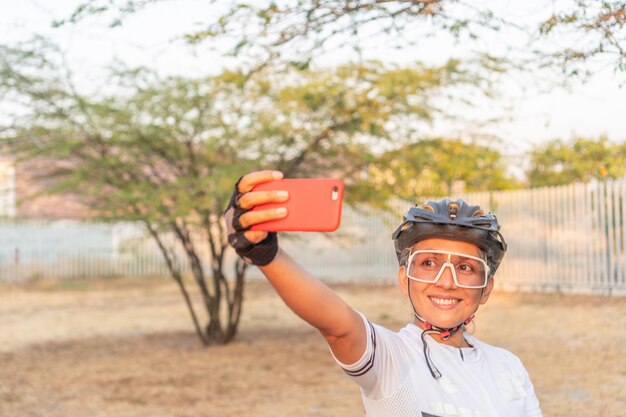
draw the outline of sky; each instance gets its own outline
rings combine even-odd
[[[217,72],[230,62],[204,45],[193,47],[176,38],[194,28],[198,28],[214,11],[205,2],[190,0],[164,1],[127,18],[121,27],[109,28],[105,19],[92,17],[76,24],[53,28],[51,22],[57,19],[67,18],[81,1],[77,0],[26,0],[16,1],[2,0],[3,5],[0,17],[0,43],[9,44],[28,39],[35,34],[43,36],[60,46],[65,54],[79,85],[86,89],[102,81],[106,67],[117,59],[131,66],[146,65],[163,74],[198,76]],[[533,85],[542,81],[530,75],[520,79],[508,78],[499,87],[504,93],[500,99],[486,101],[468,114],[470,119],[485,120],[497,115],[510,119],[483,128],[483,132],[498,137],[503,153],[510,156],[519,155],[533,146],[555,138],[569,139],[575,136],[595,137],[606,135],[615,142],[626,142],[623,113],[626,106],[626,87],[618,88],[612,68],[607,68],[586,83],[574,85],[570,90],[555,88],[539,94]],[[431,63],[440,63],[452,55],[459,55],[458,46],[446,40],[438,39],[419,44],[415,49],[392,51],[383,47],[370,49],[367,57],[404,63],[416,59]],[[532,20],[537,14],[539,0],[520,2],[498,0],[497,4],[505,14]],[[466,124],[455,125],[447,122],[432,126],[432,134],[452,134],[461,132],[467,128]],[[339,50],[322,58],[331,63],[343,54]],[[489,48],[499,49],[498,39],[492,39]]]

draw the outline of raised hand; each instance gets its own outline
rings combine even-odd
[[[248,229],[256,224],[285,217],[288,211],[284,208],[276,208],[251,211],[257,205],[286,201],[289,197],[287,191],[252,191],[256,185],[267,182],[282,179],[283,175],[280,171],[265,170],[253,172],[244,176],[238,181],[224,216],[227,228],[229,242],[239,255],[249,263],[261,266],[266,265],[274,259],[278,250],[278,245],[276,233],[269,233],[265,231],[254,231]]]

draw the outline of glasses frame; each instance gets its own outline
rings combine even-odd
[[[412,280],[424,283],[434,284],[437,283],[443,274],[443,272],[446,267],[450,268],[455,285],[460,288],[473,289],[482,289],[486,287],[489,280],[489,266],[484,259],[467,254],[442,250],[417,250],[411,253],[405,266],[407,277]],[[450,262],[451,256],[458,256],[467,258],[478,261],[484,265],[485,277],[483,286],[473,286],[463,285],[459,283],[454,265]],[[409,266],[412,262],[415,255],[422,253],[431,253],[448,255],[447,262],[443,263],[439,271],[433,280],[426,280],[422,278],[418,278],[410,275],[410,270]]]

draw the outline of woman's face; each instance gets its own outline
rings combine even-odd
[[[405,267],[401,267],[398,273],[399,284],[403,293],[408,297],[410,289],[410,297],[416,312],[429,323],[442,328],[450,328],[458,325],[471,316],[480,304],[484,304],[487,300],[493,287],[493,279],[490,279],[484,289],[476,289],[460,288],[455,284],[451,269],[447,266],[436,283],[426,283],[408,279]],[[464,254],[480,258],[480,252],[477,246],[466,242],[434,238],[419,241],[412,248],[412,252],[419,250],[433,250],[446,251]]]

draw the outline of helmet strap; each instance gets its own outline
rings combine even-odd
[[[474,319],[478,306],[469,317],[457,325],[450,328],[444,328],[431,324],[422,317],[419,314],[416,310],[411,297],[410,284],[410,279],[408,279],[407,288],[408,295],[413,311],[415,318],[423,324],[425,328],[422,333],[421,337],[425,359],[432,376],[436,379],[440,378],[442,374],[436,367],[432,361],[429,354],[428,344],[426,343],[425,336],[429,334],[438,334],[444,341],[449,339],[453,335],[462,329]],[[484,290],[485,289],[481,289],[481,297]]]
[[[424,326],[426,331],[430,333],[438,333],[442,340],[448,340],[450,337],[463,328],[472,321],[475,316],[475,312],[469,317],[461,323],[453,327],[449,328],[442,328],[434,325],[428,322],[419,315],[413,306],[414,316],[418,321],[422,322]]]

